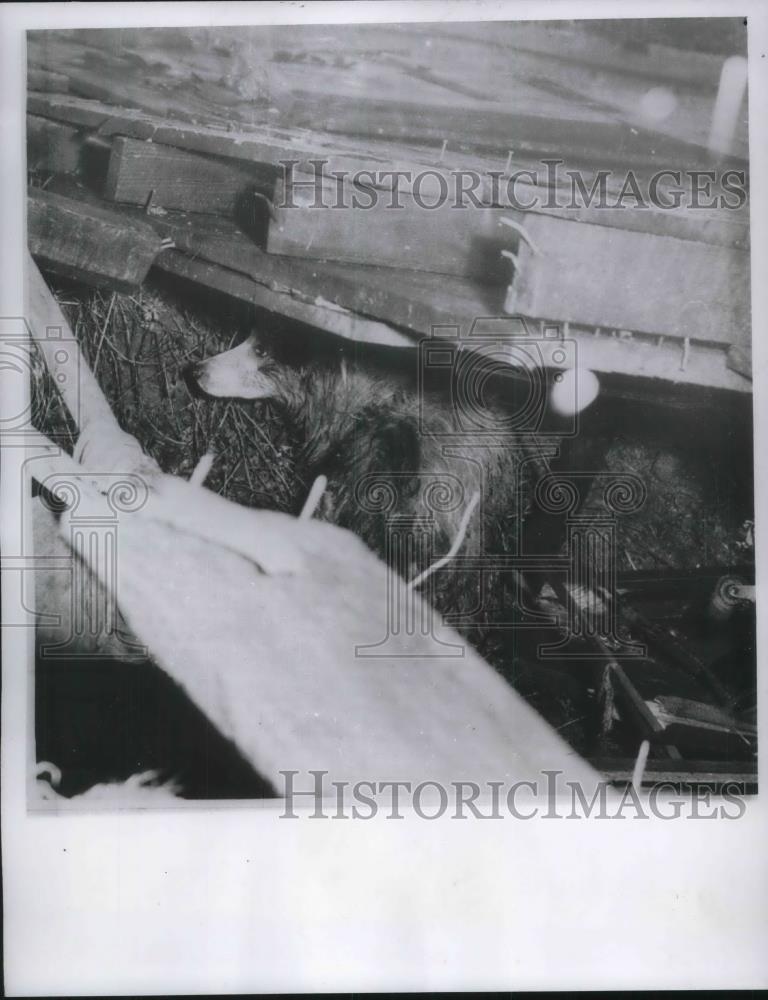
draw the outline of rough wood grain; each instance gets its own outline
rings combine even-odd
[[[618,330],[632,331],[727,344],[750,342],[749,255],[743,251],[647,234],[628,232],[531,214],[525,222],[531,243],[521,241],[519,261],[504,308],[507,313]]]
[[[304,299],[289,289],[278,290],[270,288],[241,273],[201,260],[190,257],[177,251],[166,251],[157,258],[156,265],[161,271],[223,293],[274,313],[291,318],[314,327],[357,342],[398,347],[412,347],[415,342],[411,337],[386,324],[349,311],[319,297],[314,300],[308,297]]]
[[[456,207],[446,193],[399,193],[396,199],[374,196],[348,184],[343,191],[343,201],[337,202],[335,193],[330,193],[325,203],[316,207],[316,194],[312,187],[286,187],[279,181],[275,197],[275,217],[269,222],[266,249],[271,253],[304,258],[394,267],[474,278],[484,283],[495,284],[507,280],[509,269],[501,254],[502,248],[513,249],[517,241],[517,235],[500,221],[503,217],[516,214],[501,208]]]
[[[31,188],[28,194],[28,244],[31,253],[41,265],[55,273],[91,284],[127,291],[133,290],[142,283],[153,260],[161,248],[161,239],[151,227],[136,220],[129,220],[117,213],[84,204],[44,190]]]
[[[113,141],[104,194],[109,200],[144,206],[152,197],[152,204],[162,208],[233,215],[239,200],[257,184],[267,184],[272,180],[258,164],[251,169],[240,162],[199,155],[162,144],[116,136]]]
[[[604,167],[665,168],[672,163],[681,168],[712,167],[711,156],[699,145],[597,116],[574,113],[572,118],[550,119],[527,113],[501,110],[495,105],[453,108],[440,105],[415,105],[368,97],[356,98],[328,95],[320,97],[310,91],[293,94],[293,101],[285,112],[286,121],[295,127],[311,128],[352,137],[441,143],[445,141],[460,149],[493,152],[501,156],[510,149],[536,156],[558,156],[570,164],[600,162]],[[745,166],[744,161],[734,158],[733,162]]]

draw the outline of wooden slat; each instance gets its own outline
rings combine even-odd
[[[415,620],[435,623],[431,632],[399,630],[373,659],[360,650],[380,643],[388,633],[390,572],[350,533],[326,523],[299,521],[276,512],[246,510],[254,536],[284,537],[300,549],[308,570],[294,575],[264,576],[250,561],[192,535],[172,530],[141,511],[120,516],[116,593],[129,624],[158,662],[263,777],[282,789],[281,770],[300,770],[297,787],[307,788],[309,769],[327,770],[327,781],[390,780],[539,780],[544,768],[562,771],[564,780],[579,781],[591,794],[599,778],[455,631],[448,629],[419,598],[399,588],[393,611],[405,623],[405,602],[413,600]]]
[[[457,277],[448,282],[440,276],[422,272],[305,261],[266,255],[233,227],[221,222],[185,224],[158,220],[153,223],[165,234],[172,235],[181,250],[245,275],[271,289],[291,290],[310,301],[318,295],[366,317],[373,317],[417,335],[428,336],[436,326],[458,326],[466,337],[476,318],[502,316],[503,290]],[[724,350],[691,343],[684,366],[682,341],[669,339],[659,345],[655,338],[594,337],[592,330],[570,326],[569,335],[576,343],[578,364],[596,371],[642,376],[655,394],[663,393],[664,383],[728,389],[743,392],[751,391],[751,381],[727,368]],[[538,322],[527,323],[532,336],[539,336]]]
[[[240,273],[173,251],[167,251],[158,257],[156,265],[162,271],[229,295],[253,305],[357,342],[399,347],[414,347],[413,339],[392,327],[322,301],[303,301],[289,290],[279,291],[267,287]]]
[[[634,233],[551,218],[531,213],[525,221],[530,242],[521,241],[519,262],[504,309],[510,314],[540,317],[544,319],[711,342],[749,344],[750,332],[749,255],[743,251],[640,233]]]
[[[663,397],[669,403],[676,399],[675,405],[692,405],[692,401],[698,399],[697,405],[701,404],[701,398],[694,395],[685,402],[686,396],[675,392],[673,387],[680,386],[725,389],[741,393],[751,393],[751,381],[727,364],[727,352],[720,347],[712,347],[690,342],[687,353],[683,342],[668,337],[660,344],[657,338],[635,336],[630,338],[612,336],[607,331],[596,338],[592,330],[570,326],[568,332],[569,338],[576,343],[578,366],[595,371],[620,376],[633,376],[637,381],[634,389],[626,384],[616,393],[626,398],[642,398],[648,395]],[[708,405],[716,405],[713,397]]]
[[[545,197],[531,212],[524,213],[527,219],[532,215],[542,215],[614,229],[663,236],[744,250],[750,250],[750,230],[748,205],[735,209],[722,208],[709,210],[683,205],[677,209],[657,208],[649,204],[646,208],[611,207],[614,203],[609,195],[606,200],[609,207],[565,207],[568,203],[549,208]],[[528,203],[528,193],[519,195],[522,204]]]
[[[144,216],[137,208],[124,208],[120,214],[151,224],[160,236],[172,238],[181,254],[163,253],[157,262],[163,268],[263,307],[352,339],[403,346],[432,333],[433,327],[459,327],[466,336],[477,318],[503,316],[504,289],[456,277],[447,282],[445,277],[418,271],[305,260],[266,254],[231,222],[221,218],[169,212],[167,216]],[[750,393],[751,380],[727,367],[725,350],[691,342],[683,367],[683,342],[668,338],[658,345],[657,338],[636,336],[629,339],[603,335],[595,338],[593,329],[570,325],[569,336],[576,344],[578,365],[612,375],[603,388],[622,397],[664,399],[675,405],[692,405],[689,396],[680,396],[681,386],[696,392],[724,389]],[[98,206],[106,203],[67,178],[54,178],[49,188]],[[526,322],[531,336],[539,336],[538,321]],[[705,404],[715,405],[714,395]]]
[[[284,116],[291,125],[362,138],[380,137],[406,143],[410,141],[449,142],[452,146],[467,150],[490,151],[502,156],[510,148],[533,156],[561,156],[568,164],[593,163],[598,157],[603,167],[629,166],[636,170],[643,167],[667,168],[672,163],[679,169],[714,166],[711,155],[701,146],[591,114],[558,119],[544,118],[532,114],[502,110],[491,104],[467,108],[391,102],[385,99],[364,97],[353,98],[297,92]],[[745,162],[733,157],[733,163],[745,166]]]
[[[28,242],[30,251],[40,265],[60,275],[100,286],[129,291],[142,283],[153,260],[161,248],[161,239],[151,227],[143,223],[39,189],[30,188],[28,195]]]
[[[28,98],[28,112],[97,130],[104,137],[122,135],[138,139],[146,139],[187,150],[277,167],[284,161],[294,161],[297,171],[313,173],[316,159],[327,161],[326,171],[355,171],[377,167],[381,169],[410,169],[425,164],[418,154],[408,151],[399,162],[392,146],[373,143],[359,144],[335,140],[306,129],[282,128],[267,124],[235,130],[169,120],[143,111],[70,96],[30,94]]]

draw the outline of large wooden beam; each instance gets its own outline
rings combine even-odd
[[[529,213],[524,224],[528,239],[521,240],[517,263],[505,306],[506,313],[604,328],[726,344],[750,343],[750,278],[749,255],[744,251],[673,238],[618,230]]]
[[[159,208],[233,215],[240,199],[256,184],[266,184],[273,180],[274,171],[270,169],[268,177],[259,164],[247,165],[241,161],[227,160],[193,153],[162,144],[116,136],[113,141],[104,193],[108,200],[144,206],[150,201]]]
[[[329,302],[348,310],[418,334],[429,335],[434,326],[470,325],[475,318],[501,315],[504,293],[503,286],[482,285],[470,279],[455,277],[449,281],[442,275],[412,270],[288,258],[266,253],[235,226],[222,220],[188,219],[152,220],[160,232],[173,238],[177,249],[246,276],[270,289],[288,292],[300,300]]]
[[[457,207],[449,194],[399,193],[396,199],[366,194],[350,185],[343,185],[340,190],[344,201],[338,203],[330,191],[324,205],[315,207],[316,195],[312,188],[286,189],[280,182],[275,199],[275,217],[269,222],[266,249],[270,253],[313,259],[392,267],[474,278],[483,283],[499,283],[508,279],[509,269],[501,254],[502,248],[512,249],[518,237],[500,221],[512,213],[500,208]]]
[[[40,189],[30,188],[28,195],[28,244],[33,257],[45,268],[62,276],[118,290],[132,291],[142,283],[154,259],[162,248],[162,240],[150,226],[137,220]]]

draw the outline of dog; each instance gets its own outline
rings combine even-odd
[[[296,441],[297,482],[302,485],[293,510],[298,513],[311,484],[322,474],[328,483],[318,515],[353,531],[405,578],[412,579],[454,547],[469,557],[513,551],[532,489],[535,462],[526,461],[531,437],[509,429],[510,398],[526,393],[530,386],[517,372],[496,372],[496,387],[484,393],[479,405],[470,405],[471,426],[461,426],[462,407],[450,393],[451,371],[418,369],[418,352],[412,349],[318,349],[316,340],[305,355],[285,360],[279,356],[288,338],[272,341],[254,333],[234,348],[191,365],[185,373],[188,386],[198,395],[262,401],[279,409],[292,440]],[[482,585],[478,574],[441,572],[433,600],[444,615],[477,606],[489,584],[487,573]]]

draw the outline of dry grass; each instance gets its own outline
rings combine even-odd
[[[263,404],[194,398],[182,377],[186,365],[229,347],[239,331],[227,323],[217,323],[215,316],[205,316],[149,286],[132,295],[58,286],[57,297],[77,339],[121,426],[135,436],[166,472],[188,478],[201,456],[211,451],[216,457],[206,486],[242,504],[291,511],[301,485],[295,480],[291,443],[286,440],[280,420]],[[74,431],[45,368],[38,363],[33,391],[33,423],[48,432],[62,434],[65,445],[74,441]]]

